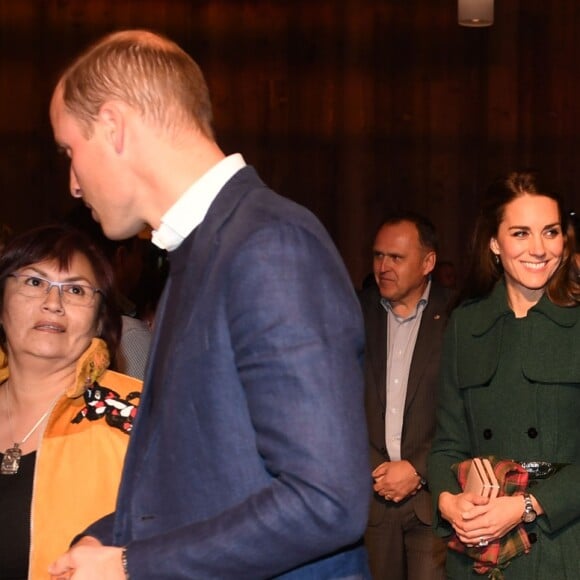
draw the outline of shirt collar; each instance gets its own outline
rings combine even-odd
[[[422,311],[426,306],[428,302],[431,285],[431,279],[429,278],[428,282],[421,297],[418,302],[414,311],[411,315],[404,319],[405,320],[410,320],[416,317],[420,311]],[[399,320],[403,320],[401,317],[399,317],[393,312],[391,302],[385,298],[381,298],[381,303],[387,312],[389,312]]]
[[[160,227],[152,232],[152,242],[161,249],[172,251],[178,248],[183,241],[203,220],[212,203],[226,183],[241,169],[247,165],[241,154],[234,154],[224,158],[204,174],[187,189],[162,217]]]

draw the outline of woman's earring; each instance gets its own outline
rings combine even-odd
[[[85,384],[86,388],[89,388],[92,384],[94,382],[92,378],[94,371],[95,366],[93,361],[89,362],[89,367],[88,374],[85,380]]]
[[[498,266],[500,263],[500,259],[499,254],[494,254],[496,263]]]

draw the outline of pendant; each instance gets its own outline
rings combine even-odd
[[[13,447],[5,450],[0,469],[0,474],[5,475],[12,475],[17,474],[20,466],[20,461],[22,454],[18,443],[14,443]]]

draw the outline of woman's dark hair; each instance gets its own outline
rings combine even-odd
[[[100,337],[106,342],[112,359],[115,355],[120,340],[121,330],[121,317],[115,301],[114,288],[114,278],[111,265],[100,249],[82,232],[72,227],[59,225],[49,225],[33,229],[15,237],[7,244],[0,256],[0,312],[3,308],[6,280],[9,275],[20,269],[35,263],[50,260],[56,261],[61,269],[68,269],[75,254],[82,254],[87,258],[94,272],[97,286],[102,293],[97,319],[101,329]],[[0,328],[0,346],[6,348],[6,337],[3,328]]]
[[[574,258],[575,239],[573,229],[568,227],[568,215],[564,210],[563,202],[559,194],[541,181],[537,173],[533,171],[511,172],[496,180],[488,189],[482,201],[471,244],[471,258],[465,285],[459,301],[466,299],[483,297],[489,294],[498,280],[503,276],[503,267],[489,247],[491,239],[497,237],[499,226],[503,219],[506,205],[524,195],[535,195],[548,197],[557,203],[564,240],[564,248],[561,263],[548,282],[546,288],[546,294],[553,303],[562,306],[576,305],[580,300],[580,286],[578,282],[578,270]]]

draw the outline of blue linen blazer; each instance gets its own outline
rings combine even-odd
[[[126,546],[131,579],[252,579],[280,577],[296,579],[369,578],[366,553],[359,541],[365,529],[370,493],[368,449],[364,412],[362,363],[364,336],[360,307],[343,264],[326,231],[309,211],[267,189],[251,167],[243,168],[227,183],[212,204],[203,222],[170,257],[170,274],[158,310],[150,360],[139,415],[129,444],[116,512],[85,531],[109,545]]]

